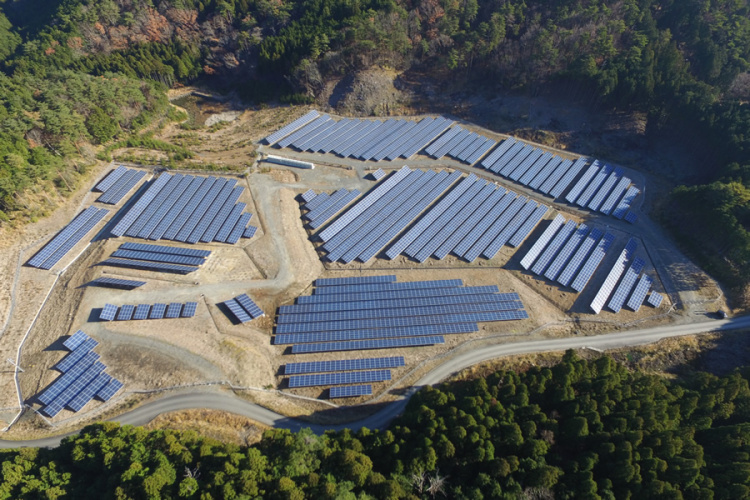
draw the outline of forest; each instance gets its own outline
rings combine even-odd
[[[585,361],[570,350],[556,366],[532,368],[524,372],[498,371],[486,377],[420,390],[411,400],[404,413],[384,431],[369,430],[329,432],[321,436],[304,431],[269,430],[256,445],[243,447],[205,439],[193,432],[153,431],[108,422],[89,426],[54,449],[19,449],[0,452],[1,472],[0,499],[90,498],[315,499],[607,499],[636,498],[734,500],[750,497],[750,394],[747,372],[738,371],[720,378],[699,371],[678,382],[626,369],[607,356]]]
[[[0,186],[0,219],[22,220],[31,216],[23,202],[30,187],[27,180],[41,172],[52,190],[67,191],[81,163],[75,159],[84,145],[124,139],[164,112],[163,91],[170,86],[200,81],[221,91],[234,91],[250,102],[310,103],[328,79],[375,66],[427,73],[437,78],[473,83],[490,81],[497,89],[533,93],[547,88],[564,89],[601,109],[645,114],[647,138],[669,137],[698,160],[699,167],[674,180],[674,190],[656,214],[701,264],[727,285],[740,291],[750,283],[750,60],[750,3],[746,0],[236,0],[0,0],[0,157],[5,159]],[[107,108],[95,83],[105,78],[110,92],[124,92],[129,98]]]

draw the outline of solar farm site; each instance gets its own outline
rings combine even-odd
[[[17,338],[10,357],[23,339],[17,375],[24,403],[60,425],[116,413],[124,407],[197,386],[229,391],[287,415],[312,415],[332,407],[390,401],[455,352],[528,339],[602,333],[634,322],[645,325],[667,324],[675,300],[682,300],[679,278],[664,265],[672,249],[654,241],[653,227],[640,210],[646,185],[638,172],[581,154],[555,150],[441,116],[374,119],[341,118],[312,110],[254,140],[260,151],[258,161],[243,175],[169,171],[147,166],[114,164],[102,169],[78,199],[80,203],[23,254],[19,275],[31,298],[22,302],[28,322],[14,325],[6,339]],[[0,379],[8,408],[14,406],[15,373]],[[78,350],[64,343],[80,330],[90,339]],[[272,153],[273,164],[262,160]]]

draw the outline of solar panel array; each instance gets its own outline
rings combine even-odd
[[[87,286],[98,286],[103,287],[125,289],[130,290],[145,285],[147,282],[106,277],[100,277],[88,283]]]
[[[570,203],[622,219],[626,217],[629,208],[640,191],[637,187],[633,186],[631,179],[623,175],[622,169],[599,164],[601,162],[595,161],[567,194],[565,199]]]
[[[168,306],[164,304],[140,304],[136,306],[130,305],[117,306],[111,304],[107,304],[103,307],[99,316],[99,320],[104,321],[112,321],[116,319],[117,321],[138,320],[170,318],[176,318],[180,317],[185,318],[193,317],[197,309],[197,302],[188,302],[186,303],[172,303]]]
[[[94,190],[101,192],[105,192],[114,185],[114,184],[128,169],[121,165],[114,170],[110,171],[106,177],[95,186]]]
[[[45,405],[43,412],[50,417],[56,416],[63,408],[67,407],[76,412],[80,410],[92,399],[97,396],[105,401],[123,387],[122,383],[104,373],[105,365],[99,361],[99,355],[92,350],[98,343],[80,330],[62,343],[71,352],[54,367],[63,374],[38,395],[38,400]]]
[[[286,375],[327,372],[393,368],[405,366],[405,361],[403,356],[395,357],[370,358],[358,359],[351,359],[331,361],[323,361],[296,363],[287,363],[284,371]]]
[[[116,176],[111,184],[108,182],[109,176],[101,183],[97,185],[97,189],[104,185],[103,192],[96,201],[101,203],[110,204],[117,204],[135,187],[146,174],[146,172],[134,169],[125,169],[120,175]]]
[[[303,218],[307,220],[310,228],[315,229],[319,228],[358,197],[362,193],[355,189],[351,191],[345,189],[341,189],[330,195],[326,193],[321,193],[312,200],[301,207],[308,212],[304,213]]]
[[[647,300],[647,302],[651,305],[656,308],[660,306],[663,300],[663,296],[659,293],[655,292],[652,291]]]
[[[481,255],[491,259],[504,244],[519,246],[547,212],[547,207],[471,175],[464,178],[460,172],[453,173],[415,170],[404,167],[386,178],[354,203],[314,237],[323,241],[319,248],[326,253],[326,260],[349,263],[356,259],[365,263],[384,250],[386,258],[393,259],[402,254],[422,263],[431,256],[441,260],[451,253],[470,262]],[[319,211],[339,192],[328,197],[324,192],[305,205],[309,214]]]
[[[350,157],[366,161],[395,160],[399,158],[409,158],[429,144],[455,123],[451,120],[441,117],[434,118],[430,117],[417,121],[401,119],[376,120],[348,119],[334,120],[329,115],[311,114],[304,116],[305,121],[298,120],[266,138],[266,142],[280,148],[292,147],[300,151],[331,153],[344,157]],[[470,152],[475,153],[479,146]]]
[[[100,264],[122,267],[128,267],[163,272],[171,272],[183,274],[187,274],[198,270],[198,266],[202,265],[211,252],[206,250],[136,243],[124,243],[112,254],[111,258],[104,260]]]
[[[367,385],[346,386],[332,387],[329,392],[329,396],[331,399],[338,398],[349,397],[353,397],[367,395],[372,395],[372,385],[366,384]]]
[[[371,173],[372,178],[377,181],[381,179],[385,176],[386,176],[386,172],[379,168],[375,171]]]
[[[265,314],[250,297],[245,294],[242,294],[234,298],[226,301],[223,303],[241,323],[247,322],[265,315]]]
[[[82,240],[109,211],[106,209],[98,209],[94,207],[89,207],[77,216],[38,252],[27,262],[29,266],[35,267],[41,269],[50,269],[66,255],[76,244]]]
[[[631,237],[613,265],[591,304],[592,309],[597,315],[604,306],[607,299],[614,289],[622,274],[625,272],[627,265],[632,259],[637,248],[637,241]]]
[[[251,214],[243,212],[246,207],[245,203],[237,203],[245,188],[241,186],[236,186],[237,180],[222,178],[163,173],[145,190],[135,203],[130,206],[111,232],[115,236],[127,236],[144,239],[155,240],[165,239],[194,244],[200,242],[207,243],[213,241],[234,244],[245,234]]]
[[[425,152],[435,159],[440,159],[446,155],[460,161],[471,165],[475,163],[491,149],[498,144],[496,141],[457,126],[452,128],[432,144],[426,148]]]

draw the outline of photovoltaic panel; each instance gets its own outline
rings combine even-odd
[[[477,148],[484,144],[487,140],[487,138],[477,134],[472,141],[465,141],[460,147],[456,147],[454,151],[449,152],[449,155],[456,159],[460,161],[465,162],[469,155],[473,153]]]
[[[473,153],[466,158],[466,162],[471,165],[475,163],[491,149],[497,144],[497,142],[488,138],[484,143],[477,148]]]
[[[547,205],[540,204],[534,211],[518,229],[508,241],[508,244],[513,247],[518,247],[534,229],[546,214],[549,209]]]
[[[56,369],[63,373],[67,372],[98,345],[98,342],[92,338],[88,338],[74,350],[71,352],[56,365]]]
[[[462,279],[451,279],[449,280],[436,280],[405,282],[383,283],[369,283],[350,285],[340,285],[328,286],[315,289],[315,295],[355,293],[391,291],[414,289],[439,288],[445,288],[460,287],[464,285]]]
[[[488,259],[492,259],[508,240],[538,208],[538,204],[533,200],[529,200],[522,208],[508,223],[491,243],[485,249],[481,254]]]
[[[266,315],[264,313],[250,297],[245,294],[242,294],[234,298],[247,312],[253,319]]]
[[[617,203],[622,197],[631,183],[631,179],[627,177],[621,177],[609,195],[598,210],[607,215],[609,215],[615,207]]]
[[[316,144],[308,147],[308,151],[324,153],[328,153],[332,148],[334,144],[338,144],[342,137],[346,137],[354,134],[362,126],[363,122],[359,120],[351,119],[340,120],[338,128],[334,132]]]
[[[99,316],[99,320],[106,321],[111,321],[115,319],[117,311],[117,306],[110,304],[105,304]]]
[[[589,235],[585,238],[573,255],[568,263],[556,279],[558,283],[564,286],[568,286],[577,272],[584,263],[596,245],[603,234],[599,229],[594,228],[590,231]]]
[[[595,194],[605,182],[612,172],[612,167],[605,164],[595,175],[588,186],[576,200],[575,203],[582,207],[586,207],[590,200],[591,201]]]
[[[246,238],[248,239],[253,237],[256,233],[258,228],[255,226],[250,225],[246,228],[242,235],[242,238]]]
[[[472,224],[474,224],[466,236],[462,238],[452,251],[456,256],[461,257],[472,247],[497,220],[500,216],[516,198],[516,193],[507,190],[502,197],[486,212],[486,215],[481,216]],[[498,192],[503,191],[502,187]]]
[[[485,158],[481,161],[480,166],[486,169],[488,169],[504,154],[516,143],[516,139],[512,137],[508,137],[494,150]]]
[[[326,385],[338,385],[355,383],[387,381],[392,379],[390,370],[376,370],[371,371],[344,373],[332,373],[292,376],[289,380],[289,388],[302,387],[306,387]]]
[[[104,277],[93,280],[87,284],[90,286],[98,286],[120,288],[127,289],[131,289],[136,288],[142,286],[146,284],[146,282],[134,280],[129,280],[114,278]]]
[[[131,320],[135,310],[135,306],[131,305],[124,305],[120,307],[117,317],[117,321],[127,321]]]
[[[319,111],[312,110],[301,117],[297,119],[265,138],[264,142],[269,145],[273,145],[274,143],[300,128],[319,116]]]
[[[472,262],[493,243],[503,230],[507,227],[509,223],[524,207],[529,200],[524,196],[518,196],[510,205],[497,219],[488,221],[489,227],[483,224],[478,225],[476,229],[481,227],[487,229],[479,231],[484,233],[478,239],[462,256],[467,262]],[[457,247],[456,252],[463,247],[463,243]],[[473,237],[471,232],[467,239]],[[513,195],[516,193],[509,192]]]
[[[639,258],[635,258],[616,289],[608,304],[609,309],[616,313],[620,311],[628,296],[635,285],[639,274],[645,265],[645,261]]]
[[[386,176],[386,172],[381,169],[383,168],[378,168],[377,170],[371,173],[371,175],[377,182],[381,179]]]
[[[421,133],[416,135],[408,142],[404,146],[402,150],[388,156],[388,159],[393,160],[397,158],[396,154],[401,157],[407,159],[411,157],[423,149],[447,129],[455,124],[454,121],[439,117],[432,124]]]
[[[428,297],[370,300],[347,302],[335,302],[311,304],[300,304],[281,306],[278,311],[279,317],[286,316],[293,316],[306,313],[338,311],[357,311],[369,309],[390,309],[453,304],[469,304],[520,300],[517,293],[482,293],[478,294],[441,296]]]
[[[292,144],[293,142],[302,138],[332,119],[327,115],[320,115],[307,123],[281,140],[277,141],[277,146],[280,148],[285,148]]]
[[[165,318],[169,318],[173,319],[178,317],[179,319],[182,308],[182,304],[173,302],[168,305],[165,315]]]
[[[194,317],[196,313],[197,307],[197,302],[187,302],[186,304],[185,302],[183,309],[181,313],[181,317],[186,318]]]
[[[330,286],[340,286],[362,284],[391,283],[396,281],[396,275],[379,275],[377,276],[359,276],[335,278],[320,278],[314,281],[314,285],[317,287]]]
[[[462,132],[463,129],[460,127],[453,127],[449,129],[436,140],[431,144],[425,148],[425,153],[429,155],[433,155],[436,151],[457,135]]]
[[[549,192],[550,195],[555,198],[559,198],[565,190],[573,181],[578,174],[584,167],[588,160],[587,158],[578,158],[575,162],[567,171],[565,171],[561,178]],[[558,171],[554,171],[554,175],[557,176]]]
[[[568,193],[565,198],[569,203],[574,203],[587,187],[596,174],[600,171],[600,164],[598,160],[595,160],[588,168],[583,175]]]
[[[114,183],[114,185],[96,199],[97,202],[111,204],[116,204],[144,177],[147,172],[129,169]]]
[[[331,196],[330,194],[323,192],[314,198],[309,202],[304,205],[303,208],[310,211],[314,210],[329,200]]]
[[[220,198],[225,199],[234,187],[235,180],[227,181],[223,179],[219,179],[208,192],[203,200],[198,205],[190,215],[187,221],[174,238],[178,241],[182,241],[190,243],[196,243],[200,238],[207,228],[207,226],[203,226],[201,222],[215,204],[216,200]]]
[[[391,338],[376,340],[349,341],[343,342],[317,343],[292,345],[292,354],[299,354],[323,352],[348,351],[353,350],[380,349],[395,348],[444,344],[444,338],[441,336],[422,336],[418,337]]]
[[[597,315],[604,306],[605,302],[612,292],[620,277],[625,271],[627,263],[630,261],[637,247],[637,241],[631,237],[613,265],[607,277],[595,297],[590,306]]]
[[[163,319],[167,308],[167,305],[163,303],[157,303],[152,305],[149,317],[149,319]]]
[[[329,397],[332,399],[336,398],[353,397],[367,395],[372,395],[372,385],[366,384],[367,385],[346,386],[336,387],[332,387],[329,391]]]
[[[98,359],[99,355],[92,351],[89,351],[84,358],[79,361],[68,371],[58,378],[45,390],[38,396],[39,401],[44,404],[48,404],[52,401],[90,366]]]
[[[549,179],[550,175],[554,172],[563,161],[563,159],[557,156],[553,156],[532,180],[528,184],[529,187],[536,190],[539,190],[540,186]]]
[[[375,144],[390,134],[401,123],[401,120],[393,119],[388,119],[370,133],[363,137],[363,140],[357,143],[352,145],[348,148],[348,152],[345,156],[362,159],[361,155]]]
[[[205,226],[207,228],[200,237],[200,241],[205,243],[213,241],[216,236],[233,209],[237,201],[245,189],[241,186],[235,186],[218,210],[212,220],[208,220],[212,217],[209,211],[201,222],[198,227]]]
[[[230,233],[224,242],[231,244],[236,244],[244,232],[247,225],[251,219],[252,215],[248,213],[242,213],[237,223]]]
[[[119,249],[112,253],[112,257],[119,258],[138,260],[157,262],[161,262],[194,266],[199,266],[205,263],[205,259],[202,257],[193,257],[182,255],[157,253],[153,252],[144,252],[132,250]]]
[[[545,194],[548,194],[556,198],[551,192],[553,189],[557,189],[558,182],[561,184],[565,181],[562,181],[563,177],[568,175],[570,171],[572,171],[575,164],[570,159],[565,159],[560,162],[548,175],[546,179],[542,181],[541,185],[539,187],[539,191]],[[582,165],[587,161],[581,157],[576,163]],[[560,187],[561,192],[566,188],[569,183]]]
[[[387,328],[356,330],[345,330],[313,333],[285,334],[275,335],[274,345],[304,344],[330,342],[343,342],[365,340],[428,336],[447,334],[456,334],[478,332],[478,327],[476,323],[455,323],[439,325],[426,325],[414,327],[398,328]]]
[[[97,361],[90,366],[54,399],[43,410],[48,416],[53,417],[63,409],[66,404],[80,392],[103,371],[105,367],[102,363]]]
[[[494,173],[499,174],[511,162],[512,162],[519,153],[526,148],[526,144],[520,141],[518,141],[511,145],[509,149],[490,165],[489,162],[487,168]]]
[[[615,217],[619,219],[623,219],[628,209],[636,197],[640,192],[640,190],[634,186],[630,186],[614,210],[612,214]]]
[[[144,320],[148,319],[149,314],[151,307],[149,304],[139,304],[136,308],[133,316],[133,320]]]
[[[663,300],[663,296],[661,294],[652,291],[647,300],[648,303],[654,307],[657,308],[660,306]]]
[[[342,157],[347,157],[354,148],[365,143],[368,139],[380,129],[383,124],[380,120],[374,120],[372,121],[367,121],[365,126],[356,130],[356,132],[350,137],[334,145],[330,150]]]
[[[405,366],[405,361],[403,356],[397,356],[395,357],[365,358],[361,359],[352,359],[329,361],[299,362],[301,363],[287,363],[285,366],[284,375],[291,375],[344,371],[367,370],[395,368]]]
[[[336,122],[332,120],[317,129],[304,140],[300,139],[291,145],[293,146],[301,151],[308,151],[312,152],[317,150],[318,145],[325,143],[330,136],[345,127],[350,123],[350,119],[343,119]]]
[[[407,123],[392,133],[384,140],[371,148],[372,153],[370,154],[365,153],[365,157],[375,161],[380,161],[386,158],[387,155],[401,147],[409,138],[417,128],[418,124],[412,121],[408,121]]]
[[[66,348],[70,350],[74,350],[86,340],[90,337],[81,330],[78,330],[71,336],[62,343]]]
[[[38,267],[45,270],[50,269],[90,232],[109,211],[105,209],[101,209],[96,213],[78,229],[56,250],[51,254],[49,258],[40,265]]]
[[[350,144],[359,140],[368,130],[372,129],[377,125],[372,121],[360,120],[355,126],[339,136],[333,139],[323,148],[321,152],[327,153],[331,152],[336,153]]]
[[[38,267],[42,264],[79,229],[89,220],[98,213],[98,209],[94,207],[89,207],[80,213],[33,257],[27,263],[33,267]]]
[[[214,182],[204,177],[198,177],[186,176],[188,183],[180,188],[182,191],[177,198],[167,210],[160,220],[156,221],[156,225],[152,230],[145,238],[152,240],[159,240],[167,233],[174,224],[176,219],[180,218],[182,220],[182,215],[185,211],[185,207],[189,204],[195,195],[204,184],[208,182]],[[147,232],[145,226],[143,230],[143,233]],[[175,233],[180,228],[174,228]]]
[[[597,212],[615,185],[621,177],[621,172],[616,168],[607,178],[600,188],[598,190],[595,195],[589,203],[588,208]]]
[[[536,241],[523,258],[520,263],[523,268],[528,270],[560,228],[565,222],[565,218],[559,213]]]
[[[299,137],[290,144],[288,145],[302,151],[306,150],[307,146],[316,142],[321,138],[325,137],[327,133],[338,125],[338,122],[332,119],[328,120]]]
[[[576,222],[571,220],[566,223],[551,240],[544,250],[531,267],[531,271],[538,275],[542,275],[552,261],[556,256],[559,250],[562,246],[576,229]]]
[[[107,401],[123,387],[123,383],[116,379],[112,378],[107,385],[102,388],[96,395],[104,401]]]
[[[121,165],[115,169],[109,172],[109,174],[101,181],[96,185],[94,189],[101,192],[105,192],[116,183],[116,182],[128,169]]]
[[[470,136],[471,132],[460,127],[455,127],[461,129],[458,134],[457,134],[449,140],[442,146],[434,151],[435,152],[429,155],[435,159],[440,159],[444,156],[455,147],[459,144],[465,140]]]
[[[545,277],[553,281],[557,279],[564,267],[586,236],[588,232],[588,228],[585,224],[581,224],[570,237],[544,273]]]
[[[154,182],[120,222],[128,226],[124,234],[131,237],[137,237],[139,233],[158,209],[165,204],[166,200],[182,181],[184,176],[180,174],[175,175],[165,174],[161,174]]]
[[[153,262],[115,258],[109,258],[99,263],[102,265],[118,267],[135,268],[153,271],[164,272],[173,272],[181,274],[187,274],[199,269],[196,267],[165,263]]]
[[[528,185],[539,173],[550,161],[553,157],[553,153],[546,152],[539,157],[523,174],[517,181],[523,185]]]
[[[307,203],[313,199],[317,196],[315,192],[311,189],[308,189],[308,190],[300,195],[301,198],[303,202]]]
[[[184,205],[178,214],[176,214],[172,222],[167,230],[163,232],[162,238],[172,240],[178,239],[178,234],[182,233],[184,238],[184,234],[192,229],[188,227],[188,222],[196,213],[200,204],[206,199],[213,195],[212,191],[219,181],[216,177],[210,176],[203,179],[203,181]]]
[[[320,294],[308,296],[302,296],[297,298],[297,304],[330,303],[353,302],[368,300],[421,298],[428,297],[459,295],[465,295],[487,293],[496,293],[499,291],[496,285],[489,286],[462,287],[448,288],[420,289],[401,290],[386,292],[375,292],[332,294]]]
[[[80,411],[91,399],[93,399],[96,393],[107,385],[112,379],[108,374],[102,372],[89,384],[69,402],[66,406],[73,411],[76,412]]]
[[[628,211],[625,216],[624,219],[625,221],[630,223],[633,224],[638,221],[638,215],[632,211]]]
[[[520,181],[520,178],[524,176],[529,169],[538,161],[545,155],[544,151],[540,149],[534,149],[529,156],[514,169],[508,176],[510,178],[515,181]]]
[[[645,274],[643,274],[636,285],[627,303],[627,307],[636,312],[640,309],[653,282],[652,278]]]
[[[287,333],[320,332],[356,329],[368,329],[398,327],[418,326],[434,324],[506,321],[528,319],[528,314],[523,310],[512,310],[510,311],[503,311],[476,313],[445,314],[430,316],[425,316],[382,318],[308,323],[300,323],[279,325],[275,328],[277,334]]]
[[[156,205],[156,209],[153,213],[150,218],[137,232],[136,237],[146,239],[151,235],[174,207],[189,188],[194,181],[195,177],[188,175],[182,177],[177,185],[164,199],[160,196],[152,202],[152,205]],[[131,226],[126,233],[126,235],[132,235],[135,227]],[[151,210],[151,206],[149,206],[149,213]],[[140,223],[140,220],[136,223]]]
[[[581,292],[585,287],[598,267],[615,238],[611,233],[606,233],[594,249],[573,281],[571,287],[578,292]]]
[[[252,320],[252,318],[239,304],[235,299],[231,299],[223,302],[236,318],[236,319],[242,323],[244,323]]]
[[[499,170],[498,174],[507,177],[509,177],[511,173],[515,171],[528,157],[537,150],[532,145],[525,144],[521,150],[511,159]],[[508,155],[509,157],[513,149],[510,150]]]
[[[181,247],[140,243],[131,243],[129,242],[121,244],[119,248],[127,250],[131,250],[145,252],[150,252],[164,254],[169,254],[190,256],[197,257],[208,257],[211,253],[211,251],[192,248]]]
[[[243,211],[246,207],[246,203],[237,203],[232,210],[214,239],[214,241],[223,242],[227,239],[242,215]]]
[[[317,229],[329,220],[353,201],[361,194],[357,189],[347,193],[341,198],[327,207],[325,211],[315,214],[315,219],[310,222],[310,228]]]

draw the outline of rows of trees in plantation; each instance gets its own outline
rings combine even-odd
[[[750,110],[750,3],[746,0],[438,0],[102,0],[40,0],[36,2],[0,2],[0,64],[12,86],[24,85],[23,78],[45,79],[65,71],[101,76],[114,73],[167,86],[217,74],[213,81],[256,101],[282,97],[283,102],[304,102],[321,89],[326,79],[380,64],[403,70],[413,67],[447,78],[494,82],[507,89],[534,89],[552,86],[574,89],[574,94],[592,96],[601,109],[632,110],[648,115],[647,135],[656,136],[669,130],[703,165],[684,179],[689,183],[675,190],[663,218],[710,270],[731,285],[745,285],[750,274],[750,145]],[[0,130],[0,143],[12,143],[30,157],[34,148],[19,141],[18,131]],[[110,125],[100,137],[75,134],[60,140],[105,139],[115,127]],[[3,193],[22,192],[25,184],[6,181]],[[10,111],[14,99],[4,84],[0,100]],[[13,214],[12,195],[3,194],[1,210]],[[47,151],[55,146],[55,130],[49,129]],[[85,123],[92,107],[84,104],[81,116]],[[98,111],[92,121],[103,121]]]
[[[593,499],[639,498],[736,500],[750,496],[750,394],[747,375],[739,372],[720,378],[702,372],[680,383],[628,370],[607,357],[585,362],[569,351],[558,365],[524,372],[500,371],[481,379],[424,389],[413,397],[404,413],[385,431],[330,432],[320,437],[307,431],[268,430],[259,443],[248,448],[217,442],[190,432],[152,431],[109,423],[89,426],[54,449],[23,449],[0,452],[3,480],[0,484],[0,498],[179,498],[350,499],[385,498],[518,499]]]

